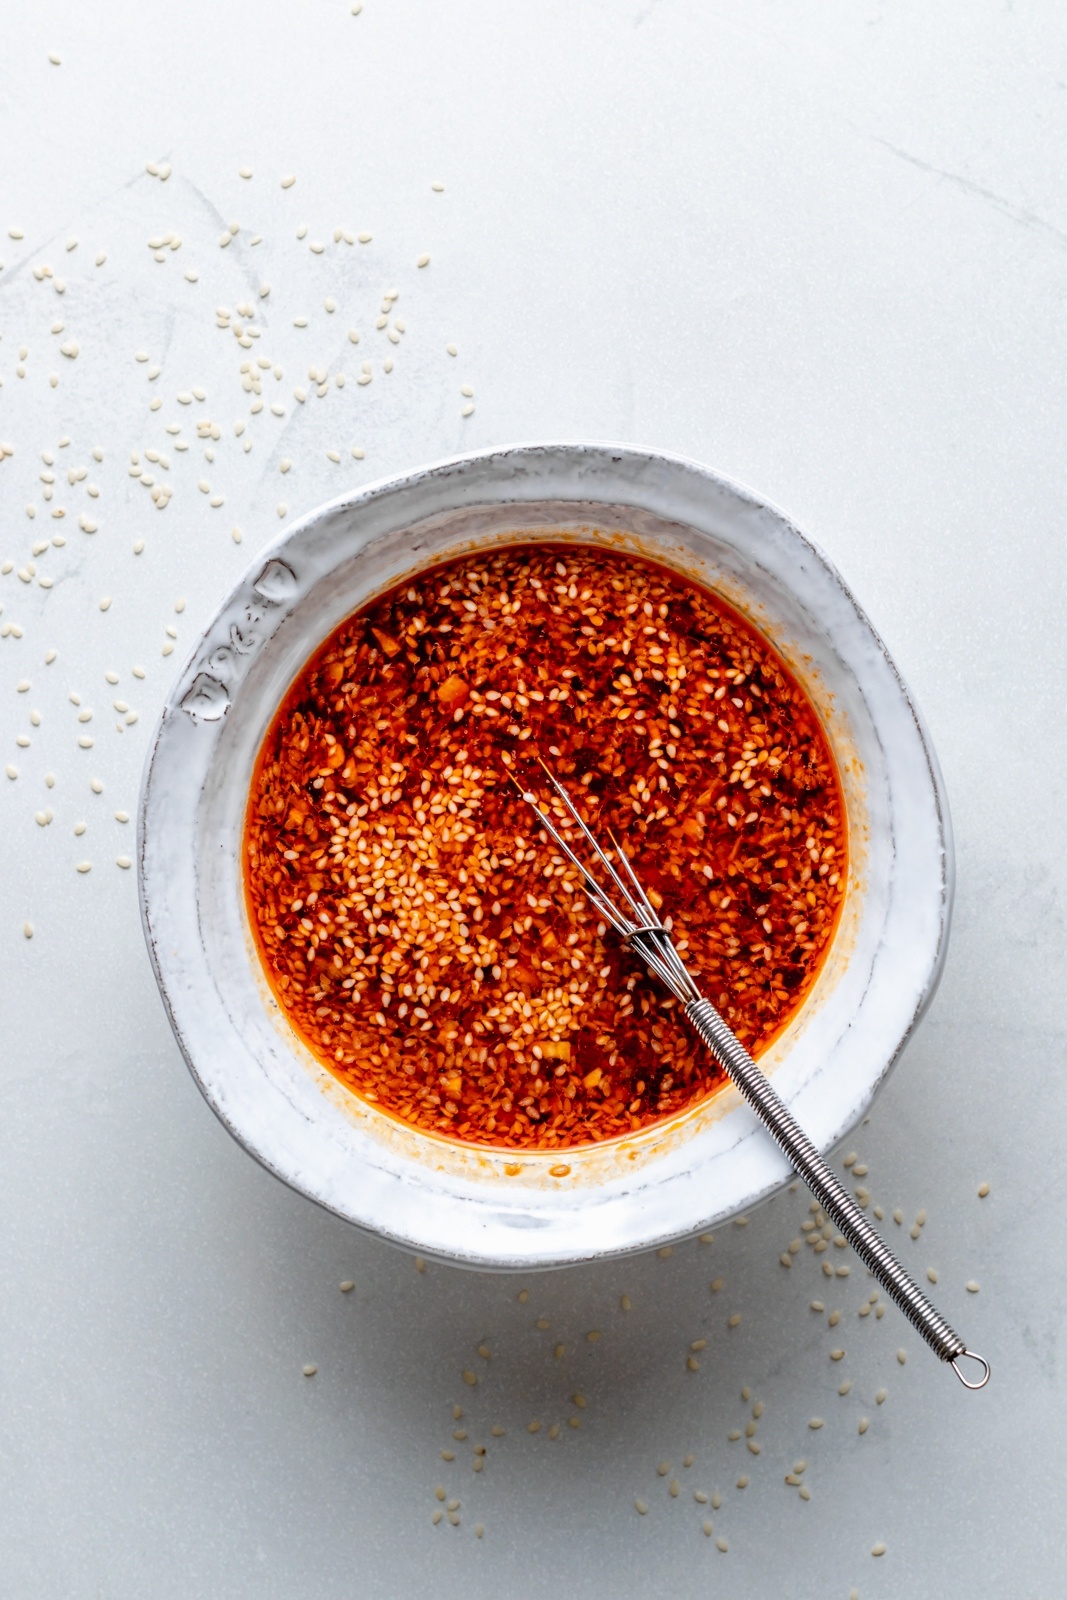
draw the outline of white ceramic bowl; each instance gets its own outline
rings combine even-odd
[[[177,1039],[205,1098],[236,1138],[270,1171],[336,1214],[420,1252],[479,1267],[538,1268],[646,1249],[707,1229],[767,1196],[790,1178],[785,1159],[732,1090],[634,1137],[566,1154],[567,1176],[553,1176],[562,1155],[466,1148],[402,1127],[343,1088],[297,1038],[270,993],[247,922],[239,868],[244,811],[256,752],[284,692],[315,647],[356,606],[408,574],[468,549],[531,537],[611,543],[655,558],[716,588],[766,635],[791,665],[821,714],[838,761],[849,815],[850,875],[839,930],[813,990],[791,1025],[761,1059],[784,1099],[822,1150],[859,1121],[936,987],[946,947],[954,875],[948,815],[937,763],[915,706],[882,643],[832,565],[784,516],[735,484],[685,460],[618,446],[546,444],[505,449],[450,460],[335,500],[283,532],[227,596],[179,675],[152,740],[138,813],[141,912],[151,957]]]

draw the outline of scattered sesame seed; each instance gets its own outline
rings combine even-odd
[[[967,1292],[974,1294],[980,1292],[980,1286],[978,1282],[972,1279],[968,1281],[965,1285]]]
[[[861,1435],[865,1434],[868,1430],[869,1426],[869,1420],[865,1417],[860,1417],[858,1424],[858,1433]]]
[[[647,1503],[640,1499],[635,1499],[634,1503],[634,1507],[638,1514],[643,1516],[647,1514],[649,1508]]]
[[[887,1547],[884,1542],[879,1541],[871,1547],[871,1555],[874,1557],[879,1557],[885,1554]]]
[[[289,189],[295,184],[296,180],[295,174],[282,177],[281,182],[281,187],[284,189]]]
[[[91,862],[87,861],[84,861],[77,864],[76,871],[80,874],[86,874],[91,871]]]
[[[345,1280],[340,1283],[339,1288],[341,1293],[346,1294],[350,1293],[355,1287],[353,1280]]]
[[[977,1193],[979,1198],[984,1198],[988,1196],[990,1192],[990,1184],[984,1180],[978,1185]]]
[[[723,1553],[727,1553],[729,1548],[727,1541],[724,1538],[720,1537],[716,1539],[716,1546],[719,1551]]]
[[[907,1356],[904,1347],[897,1350],[897,1360],[899,1364],[903,1366],[906,1362]]]
[[[416,264],[418,268],[423,268],[429,265],[430,261],[430,255],[425,253],[418,258]]]
[[[824,1424],[822,1417],[814,1417],[809,1420],[809,1428],[816,1431],[822,1428]]]
[[[123,870],[129,869],[132,865],[132,860],[129,856],[121,855],[116,858],[116,865]]]
[[[926,1274],[928,1281],[932,1284],[936,1284],[938,1281],[938,1273],[936,1269],[928,1266]]]

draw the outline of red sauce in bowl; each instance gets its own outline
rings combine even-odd
[[[848,874],[846,815],[833,756],[813,706],[783,660],[759,633],[718,595],[646,559],[588,544],[529,543],[475,553],[425,571],[363,605],[324,642],[293,683],[265,738],[253,778],[244,836],[246,902],[266,974],[281,1007],[312,1052],[355,1093],[416,1129],[465,1142],[507,1148],[565,1149],[629,1134],[691,1106],[721,1086],[723,1076],[685,1024],[677,1004],[596,915],[570,867],[505,774],[507,762],[538,788],[529,755],[539,752],[577,801],[594,832],[620,838],[694,976],[756,1057],[798,1011],[832,940]]]

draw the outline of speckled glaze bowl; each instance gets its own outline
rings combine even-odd
[[[473,548],[535,538],[603,544],[650,556],[718,590],[768,637],[802,681],[823,720],[838,762],[849,816],[850,873],[838,932],[813,989],[791,1024],[761,1060],[786,1102],[823,1151],[859,1122],[933,993],[945,955],[953,886],[951,838],[942,780],[918,711],[881,641],[832,565],[784,516],[742,488],[685,459],[612,445],[543,444],[455,458],[337,499],[287,528],[225,598],[178,676],[152,740],[140,801],[138,854],[143,925],[161,992],[187,1063],[208,1102],[230,1131],[268,1170],[334,1213],[412,1250],[481,1268],[545,1268],[655,1247],[706,1229],[768,1196],[790,1178],[785,1160],[732,1089],[634,1136],[565,1154],[464,1147],[405,1127],[343,1088],[298,1039],[271,995],[248,924],[240,875],[243,817],[255,756],[278,703],[312,650],[354,608],[401,578]]]

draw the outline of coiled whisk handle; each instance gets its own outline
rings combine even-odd
[[[963,1340],[946,1322],[900,1264],[792,1116],[770,1082],[707,999],[699,998],[686,1005],[684,1015],[784,1152],[798,1176],[802,1178],[825,1212],[891,1297],[942,1361],[950,1362],[965,1387],[978,1390],[989,1380],[989,1363],[968,1348]],[[959,1365],[962,1358],[979,1363],[979,1376],[970,1380]]]

